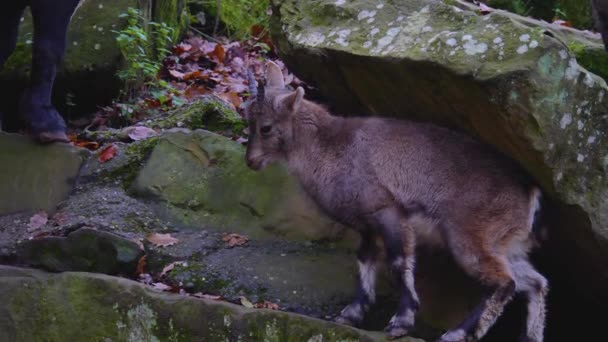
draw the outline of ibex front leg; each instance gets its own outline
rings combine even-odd
[[[390,338],[395,338],[406,335],[411,332],[414,326],[416,313],[419,307],[419,300],[414,285],[415,249],[415,233],[412,227],[406,224],[402,211],[398,208],[390,207],[377,211],[374,215],[375,224],[383,239],[389,268],[395,280],[400,293],[400,297],[397,311],[390,321],[385,330],[387,334]]]
[[[369,229],[361,233],[361,240],[359,248],[357,252],[357,256],[359,268],[359,277],[357,287],[357,293],[355,298],[352,303],[346,306],[335,320],[337,323],[355,326],[359,326],[363,319],[365,314],[369,308],[375,301],[375,289],[377,269],[377,261],[379,251],[376,242],[376,235],[373,230]]]

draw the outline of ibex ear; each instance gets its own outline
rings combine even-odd
[[[291,113],[294,113],[298,111],[302,103],[304,96],[305,92],[303,88],[302,87],[298,87],[294,92],[286,96],[283,103],[287,106]]]
[[[271,61],[266,64],[265,77],[266,81],[266,85],[270,87],[274,87],[283,89],[285,86],[282,72],[278,65]]]

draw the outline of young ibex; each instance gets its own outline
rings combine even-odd
[[[303,188],[330,217],[358,231],[362,238],[357,254],[360,274],[356,299],[342,310],[336,321],[343,324],[358,325],[375,298],[376,264],[380,254],[376,241],[380,238],[390,268],[399,286],[400,298],[397,311],[385,331],[392,338],[408,334],[412,330],[419,303],[414,284],[415,248],[417,244],[428,244],[448,249],[462,268],[491,291],[461,324],[445,333],[439,341],[472,341],[480,339],[493,324],[516,292],[524,292],[528,301],[527,328],[523,336],[524,341],[543,341],[547,281],[529,262],[527,255],[535,241],[532,232],[542,193],[519,170],[513,163],[465,135],[429,124],[385,118],[345,118],[333,116],[323,107],[304,99],[304,90],[300,87],[294,91],[286,89],[281,71],[277,65],[271,62],[266,65],[266,86],[256,88],[254,78],[250,73],[250,91],[252,95],[247,111],[250,136],[246,154],[246,164],[257,171],[276,159],[286,161],[288,168],[299,180]]]

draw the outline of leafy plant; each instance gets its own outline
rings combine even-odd
[[[135,93],[150,84],[156,84],[157,75],[160,69],[162,60],[170,52],[166,47],[173,43],[173,38],[175,35],[175,29],[164,23],[147,22],[138,9],[134,8],[128,8],[127,12],[119,16],[127,19],[127,26],[122,30],[113,32],[117,33],[116,41],[123,58],[124,62],[122,69],[118,71],[117,76],[125,82],[125,89],[122,95],[127,99],[132,99]]]

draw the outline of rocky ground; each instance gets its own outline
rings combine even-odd
[[[84,297],[73,300],[94,301],[100,288],[121,308],[123,286],[140,289],[147,295],[137,297],[142,306],[124,306],[124,311],[103,307],[98,320],[128,320],[132,311],[145,310],[144,314],[168,318],[169,312],[152,310],[175,300],[201,306],[218,305],[240,317],[244,311],[262,310],[259,320],[270,308],[326,319],[331,319],[354,294],[356,265],[352,249],[357,239],[345,235],[344,229],[320,215],[280,166],[261,173],[253,173],[244,165],[244,146],[228,138],[203,130],[182,128],[168,130],[160,135],[129,143],[111,142],[106,145],[116,149],[113,157],[103,162],[105,145],[94,153],[67,144],[42,148],[27,139],[11,134],[0,134],[0,145],[17,152],[3,157],[3,173],[16,182],[1,186],[3,212],[0,218],[0,260],[8,264],[37,267],[52,272],[82,271],[118,275],[141,284],[135,285],[126,280],[80,273],[59,275],[13,268],[2,268],[3,282],[17,286],[2,293],[8,296],[31,280],[40,296],[58,306],[46,308],[58,316],[76,305],[52,292],[62,288],[69,292],[74,278],[79,282],[76,290]],[[1,301],[12,320],[3,328],[10,340],[26,340],[30,337],[18,333],[20,325],[33,321],[46,325],[48,317],[29,317],[13,311],[15,300]],[[314,337],[317,330],[324,331],[328,340],[343,340],[319,321],[309,320],[315,329],[294,336],[297,341],[302,336]],[[391,315],[390,309],[380,307],[375,321],[370,321],[366,327],[376,330],[381,329]],[[171,332],[165,331],[153,320],[145,322],[149,331],[128,332],[157,335],[170,341]],[[74,332],[75,336],[123,336],[130,325],[125,321],[126,330]],[[174,320],[176,336],[216,336],[209,332],[193,331]],[[247,321],[234,330],[230,330],[230,323],[222,328],[231,339],[243,334],[258,334],[247,329]],[[342,328],[335,328],[356,339],[377,339],[381,336]],[[23,168],[45,176],[28,183]],[[31,334],[58,334],[55,327],[44,327]],[[75,308],[73,314],[90,315],[87,308]],[[390,302],[390,289],[385,285],[383,299]],[[117,317],[101,314],[106,309],[113,310]],[[161,291],[176,293],[162,296],[153,293]],[[268,317],[290,317],[277,312]],[[53,150],[52,157],[40,151]],[[271,332],[287,336],[290,332]],[[16,161],[29,162],[28,167]],[[261,308],[250,310],[242,306]],[[289,331],[289,325],[280,324]]]

